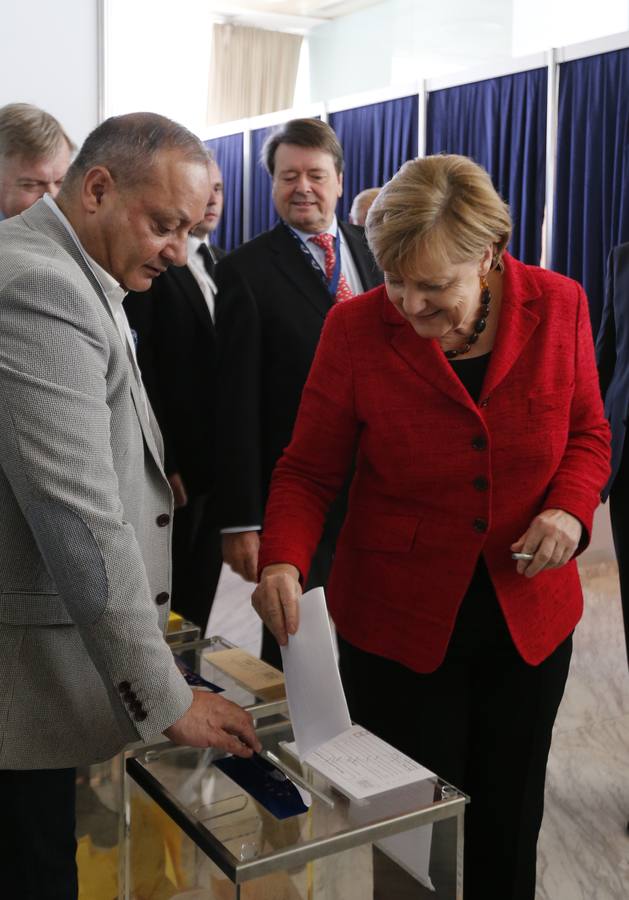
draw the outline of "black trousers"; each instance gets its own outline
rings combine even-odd
[[[0,892],[3,897],[24,900],[78,900],[78,884],[76,864],[75,815],[75,769],[0,771],[1,820],[0,865],[2,884]]]
[[[572,647],[571,635],[539,667],[526,664],[516,651],[489,581],[489,589],[479,593],[471,589],[464,599],[444,663],[432,674],[418,674],[395,662],[359,650],[339,636],[340,668],[352,718],[471,796],[465,819],[464,900],[534,900],[537,839],[543,813],[545,775],[553,725],[567,679]]]
[[[176,510],[173,523],[172,566],[172,608],[187,619],[200,627],[202,638],[205,633],[222,566],[221,537],[215,522],[215,504],[211,494],[190,498],[187,505]]]
[[[629,439],[625,439],[622,460],[617,474],[614,480],[610,494],[610,517],[615,551],[618,565],[627,657],[629,663]]]

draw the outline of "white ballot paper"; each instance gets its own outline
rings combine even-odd
[[[303,595],[300,606],[300,624],[297,634],[289,636],[288,645],[281,647],[287,699],[296,743],[284,745],[292,753],[294,747],[298,757],[327,778],[342,793],[350,798],[350,818],[358,824],[379,813],[384,815],[393,810],[401,788],[420,793],[422,802],[429,803],[435,788],[430,781],[434,774],[360,726],[352,726],[338,669],[323,588],[314,588]],[[428,825],[378,841],[377,845],[429,889],[434,890],[428,873],[433,826]]]
[[[362,800],[402,786],[412,784],[431,777],[433,773],[360,726],[352,726],[336,660],[323,589],[316,588],[303,595],[300,606],[300,623],[297,634],[289,636],[288,645],[281,648],[287,696],[298,756],[327,778],[343,793],[355,800]]]
[[[296,634],[289,636],[288,645],[281,647],[286,692],[298,756],[302,761],[313,750],[351,727],[351,721],[339,674],[323,588],[314,588],[303,595],[300,602],[300,625]]]

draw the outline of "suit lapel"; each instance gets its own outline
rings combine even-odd
[[[130,351],[120,335],[111,307],[100,284],[64,225],[48,207],[44,201],[40,200],[22,215],[29,226],[50,236],[76,263],[105,308],[111,320],[117,336],[123,345],[129,375],[130,391],[146,444],[158,466],[162,469],[162,461],[149,419],[146,412],[143,396],[144,390],[136,375],[136,371],[129,357]]]
[[[172,267],[169,271],[172,277],[184,298],[184,302],[189,303],[204,328],[214,337],[215,331],[214,326],[207,303],[199,286],[188,266]]]
[[[321,279],[313,267],[309,266],[308,261],[297,245],[294,239],[287,231],[286,227],[280,223],[270,233],[270,244],[273,262],[290,281],[295,285],[297,292],[319,312],[322,317],[326,316],[332,304],[331,298]]]
[[[540,316],[531,309],[527,308],[527,303],[538,299],[540,295],[539,288],[529,276],[525,267],[506,253],[504,258],[505,270],[503,278],[503,297],[497,334],[483,389],[483,395],[486,396],[493,392],[513,367],[539,324]]]
[[[350,251],[365,292],[382,283],[382,277],[365,242],[364,232],[357,232],[356,227],[350,227],[339,221],[339,226]]]

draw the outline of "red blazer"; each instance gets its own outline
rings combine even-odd
[[[506,255],[500,322],[479,405],[474,404],[435,341],[421,338],[391,305],[383,287],[338,305],[329,313],[305,390],[291,442],[275,471],[265,517],[260,566],[291,561],[306,577],[328,504],[342,483],[357,447],[357,463],[346,517],[327,590],[329,608],[340,634],[354,646],[398,661],[419,672],[433,671],[442,662],[460,604],[482,553],[516,647],[527,663],[538,664],[572,631],[582,614],[582,595],[575,561],[530,579],[517,574],[509,546],[524,533],[534,516],[546,508],[561,508],[579,518],[585,529],[581,549],[588,544],[593,514],[609,472],[609,432],[600,397],[586,297],[579,284],[555,273],[524,265]]]

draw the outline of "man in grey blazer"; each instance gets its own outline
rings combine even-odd
[[[202,144],[187,130],[165,118],[143,112],[107,120],[89,136],[70,169],[56,202],[48,195],[20,215],[0,223],[0,745],[0,792],[5,836],[0,844],[4,888],[10,897],[65,900],[77,897],[73,805],[74,767],[110,758],[128,742],[154,739],[163,733],[177,743],[218,747],[245,757],[259,747],[249,715],[220,696],[189,690],[162,636],[169,610],[172,495],[163,472],[161,438],[140,379],[122,299],[126,290],[145,290],[170,264],[185,264],[188,232],[202,219],[209,190],[207,158]]]

